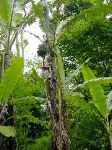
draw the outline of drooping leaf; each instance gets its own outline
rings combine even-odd
[[[65,85],[65,76],[63,63],[61,55],[59,50],[58,49],[57,47],[56,50],[56,56],[57,54],[56,61],[57,69],[59,76],[61,83],[62,81],[63,86],[66,86]],[[66,87],[64,87],[64,88],[65,88]]]
[[[41,125],[47,128],[51,127],[50,126],[50,124],[49,123],[42,120],[33,116],[34,115],[24,115],[22,116],[23,115],[20,116],[22,120],[22,118],[28,119],[28,122],[36,123]]]
[[[9,0],[0,0],[0,20],[4,20],[7,24],[8,23],[10,22],[11,10],[11,1]]]
[[[100,84],[100,83],[97,82],[93,82],[89,88],[91,94],[95,105],[99,111],[102,115],[102,116],[106,118],[108,115],[108,110],[106,96],[105,97],[104,91]],[[96,78],[92,70],[88,67],[84,67],[82,70],[83,76],[85,80],[86,81],[90,81],[88,80],[94,79]]]
[[[0,126],[0,133],[7,137],[14,137],[15,135],[15,131],[13,127],[9,126]]]
[[[18,58],[14,60],[13,61],[10,67],[10,68],[7,69],[5,73],[4,78],[1,82],[0,85],[0,103],[3,103],[9,99],[10,95],[14,89],[15,86],[19,78],[21,77],[23,68],[23,60],[22,58]]]

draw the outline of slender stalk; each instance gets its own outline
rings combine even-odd
[[[26,32],[30,34],[31,35],[32,35],[38,39],[39,39],[39,41],[43,43],[43,39],[42,41],[41,38],[37,35],[36,35],[33,33],[29,31],[24,30],[24,32]]]
[[[7,46],[7,50],[9,50],[10,44],[10,40],[11,32],[11,28],[13,19],[14,11],[16,4],[16,0],[14,0],[13,3],[12,8],[11,17],[9,25],[9,29],[8,38]]]
[[[17,35],[16,40],[16,45],[17,57],[20,57],[20,50],[18,37]]]
[[[21,44],[22,56],[24,59],[24,52],[23,39],[23,30],[22,28],[20,33],[21,35]]]

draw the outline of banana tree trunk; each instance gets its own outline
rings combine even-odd
[[[65,113],[65,104],[63,100],[62,93],[61,85],[58,84],[58,77],[56,69],[55,58],[51,56],[48,59],[50,75],[52,76],[48,77],[46,81],[48,89],[47,90],[47,95],[49,100],[48,105],[51,120],[52,130],[52,137],[53,135],[52,144],[52,150],[69,150],[70,141],[68,136],[66,127],[64,115]],[[61,104],[60,102],[61,100]]]

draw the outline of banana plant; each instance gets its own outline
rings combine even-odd
[[[16,58],[18,59],[14,59],[11,64],[10,68],[8,68],[5,72],[4,78],[3,79],[0,84],[0,105],[2,105],[2,107],[0,113],[0,121],[2,124],[0,127],[0,133],[7,137],[13,136],[12,137],[16,136],[15,135],[15,132],[14,127],[8,126],[4,126],[5,120],[6,122],[5,117],[6,112],[7,114],[7,109],[8,105],[6,104],[10,101],[10,97],[17,83],[19,78],[22,76],[23,66],[23,59],[21,58]],[[0,142],[1,144],[1,140]]]
[[[60,31],[60,27],[59,30],[58,30],[57,26],[55,30],[52,22],[52,18],[50,16],[50,8],[46,0],[44,0],[36,4],[35,3],[34,1],[30,1],[32,2],[33,9],[35,14],[39,19],[45,34],[46,40],[44,41],[47,47],[47,59],[46,66],[45,64],[42,68],[42,70],[47,76],[45,77],[46,89],[46,96],[48,99],[48,108],[51,120],[52,130],[52,150],[58,149],[59,150],[68,150],[70,145],[70,141],[68,136],[66,124],[67,124],[65,119],[66,117],[66,97],[65,92],[66,94],[65,81],[65,77],[63,64],[59,49],[58,48],[56,45],[57,41],[57,37]],[[52,27],[52,31],[51,29]]]
[[[67,98],[70,106],[71,105],[73,107],[79,107],[79,106],[83,109],[85,109],[85,107],[88,103],[84,100],[84,95],[82,95],[79,91],[82,89],[88,89],[90,92],[92,99],[93,103],[99,112],[100,116],[103,118],[104,122],[104,126],[106,127],[107,131],[108,134],[109,132],[110,144],[110,149],[112,149],[112,143],[111,130],[112,126],[111,117],[109,120],[109,115],[111,115],[112,109],[112,91],[106,96],[103,87],[102,89],[102,85],[107,85],[111,83],[112,83],[112,77],[108,77],[96,78],[93,71],[90,68],[83,65],[83,67],[79,70],[80,74],[82,72],[84,78],[84,82],[81,84],[80,84],[69,90],[68,89]],[[71,80],[71,77],[73,78],[76,74],[77,77],[77,68],[75,72],[74,70],[74,76],[71,76],[66,80],[69,81]],[[70,82],[69,83],[70,85]]]
[[[12,46],[14,45],[18,38],[18,36],[21,32],[21,48],[22,50],[23,51],[23,47],[22,45],[23,41],[22,38],[22,34],[23,30],[27,24],[29,20],[32,16],[31,17],[32,12],[30,10],[27,14],[24,8],[27,2],[22,1],[18,2],[15,0],[12,1],[8,0],[1,0],[0,3],[0,34],[1,32],[0,40],[1,46],[2,44],[1,50],[3,51],[3,55],[4,59],[2,66],[4,67],[1,72],[4,72],[1,74],[4,74],[5,69],[9,67],[10,65],[11,56],[12,50]],[[17,49],[17,53],[19,53],[18,51],[18,47]],[[23,5],[24,3],[24,7]]]
[[[88,85],[88,86],[85,87],[88,88],[91,94],[92,98],[94,102],[94,104],[97,108],[101,114],[104,118],[107,123],[106,125],[107,127],[107,131],[110,132],[109,120],[108,119],[109,112],[111,105],[111,92],[108,96],[108,100],[106,97],[104,93],[104,91],[101,85],[101,83],[107,84],[112,83],[112,77],[108,78],[97,79],[94,74],[92,70],[88,67],[84,67],[82,70],[82,72],[84,79]],[[110,136],[110,147],[112,150],[112,138],[110,133],[109,132]],[[96,82],[95,80],[96,78]]]

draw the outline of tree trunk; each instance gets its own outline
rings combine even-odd
[[[10,51],[6,51],[4,57],[4,70],[10,67],[11,52]]]
[[[49,68],[51,76],[52,77],[47,78],[48,91],[48,95],[47,95],[49,98],[48,106],[50,114],[52,127],[52,134],[53,138],[52,143],[52,150],[69,150],[70,141],[68,136],[67,133],[67,132],[64,115],[65,115],[65,102],[63,98],[62,93],[61,85],[58,85],[57,75],[55,63],[54,62],[55,58],[51,56],[47,59],[49,59],[49,64],[50,68]],[[59,102],[61,98],[61,100],[62,103]],[[60,99],[59,98],[60,96]]]

